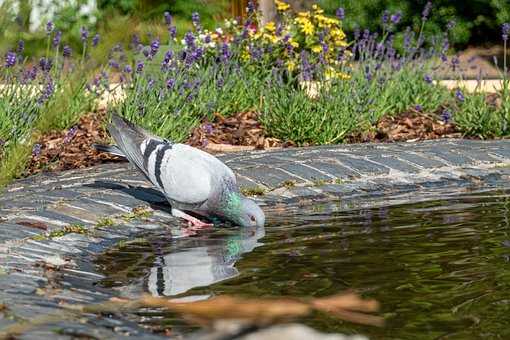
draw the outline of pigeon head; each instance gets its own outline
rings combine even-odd
[[[229,198],[226,211],[225,212],[225,217],[226,217],[233,222],[243,227],[263,227],[265,223],[265,215],[262,209],[251,199],[247,198],[240,194],[232,194]]]

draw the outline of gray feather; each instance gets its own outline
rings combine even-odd
[[[126,158],[126,157],[122,151],[115,145],[106,145],[96,144],[92,144],[92,147],[96,149],[97,151],[110,153],[110,154],[124,158]]]

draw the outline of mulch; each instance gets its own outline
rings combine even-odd
[[[96,150],[90,145],[94,143],[109,144],[111,140],[104,126],[105,112],[100,112],[83,116],[71,130],[55,132],[42,136],[38,142],[41,146],[38,154],[33,153],[25,172],[26,176],[44,171],[58,171],[88,167],[99,164],[124,161],[123,159]],[[296,146],[290,141],[284,141],[266,136],[263,128],[258,120],[258,114],[254,112],[243,112],[230,117],[224,117],[218,114],[212,121],[205,120],[193,130],[187,143],[212,153],[245,150],[281,148]],[[462,136],[453,123],[443,123],[437,114],[426,114],[415,111],[409,111],[395,117],[385,117],[368,133],[352,135],[348,139],[348,143],[414,141],[443,138],[456,138]]]
[[[440,119],[438,115],[434,114],[427,114],[419,112],[413,110],[406,112],[394,117],[385,116],[377,124],[374,129],[366,133],[353,135],[348,138],[348,143],[383,142],[410,142],[422,140],[429,140],[443,138],[459,138],[463,136],[452,122],[445,122]]]
[[[58,171],[88,167],[99,164],[123,161],[121,158],[97,151],[92,146],[93,143],[107,144],[110,143],[110,138],[104,126],[104,113],[100,112],[87,115],[81,118],[75,126],[67,131],[58,131],[42,136],[37,142],[40,146],[40,152],[34,151],[28,164],[25,171],[26,176],[44,171]]]

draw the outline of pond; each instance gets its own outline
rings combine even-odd
[[[300,321],[324,332],[361,333],[373,338],[481,338],[510,338],[510,190],[448,196],[438,199],[409,204],[400,203],[368,209],[341,210],[338,202],[304,206],[290,206],[283,209],[269,209],[267,228],[255,230],[231,228],[204,231],[193,237],[177,239],[161,234],[123,244],[101,255],[95,262],[106,277],[98,285],[117,290],[124,296],[137,296],[145,292],[158,296],[176,296],[191,300],[203,299],[219,293],[257,297],[283,296],[298,297],[325,296],[352,289],[367,297],[378,299],[382,306],[381,315],[387,319],[383,328],[353,325],[319,313]],[[194,329],[174,315],[157,311],[146,311],[138,313],[139,323],[162,329],[170,327],[184,334]]]

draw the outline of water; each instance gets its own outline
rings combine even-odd
[[[116,289],[123,295],[133,297],[147,291],[156,296],[174,295],[191,300],[203,299],[215,294],[231,294],[255,297],[286,296],[298,297],[325,296],[352,289],[367,297],[378,299],[382,306],[381,315],[387,319],[384,328],[354,325],[318,313],[302,322],[326,332],[359,333],[375,338],[452,338],[459,339],[484,338],[510,338],[510,192],[467,194],[432,201],[337,212],[338,202],[305,207],[296,206],[270,210],[265,230],[218,229],[204,232],[195,237],[173,240],[163,234],[125,244],[109,251],[98,258],[97,263],[106,277],[99,285]],[[138,314],[140,323],[187,332],[194,329],[184,324],[177,316],[156,311],[145,311]]]

